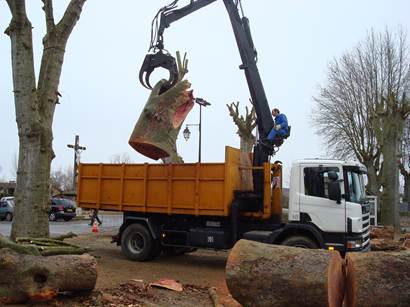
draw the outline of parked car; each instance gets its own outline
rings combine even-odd
[[[51,204],[49,214],[49,220],[51,221],[55,221],[59,219],[64,219],[64,221],[68,221],[75,217],[76,215],[76,203],[73,201],[68,199],[62,198],[52,198],[51,200]]]
[[[14,200],[8,199],[10,200],[0,200],[0,220],[3,220],[12,221],[14,213]]]

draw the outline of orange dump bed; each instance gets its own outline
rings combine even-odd
[[[239,190],[240,180],[240,172],[239,168],[240,154],[238,149],[226,147],[225,152],[225,163],[147,164],[80,164],[79,168],[77,201],[79,206],[83,208],[98,208],[103,210],[178,214],[224,216],[230,215],[230,208],[234,195],[234,190]]]

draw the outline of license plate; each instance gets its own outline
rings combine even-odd
[[[67,209],[67,212],[73,212],[73,209]]]

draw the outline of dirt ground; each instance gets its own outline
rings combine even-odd
[[[96,288],[91,294],[76,297],[62,296],[46,304],[34,305],[38,306],[165,306],[214,306],[214,300],[210,299],[214,293],[222,306],[241,306],[229,296],[225,281],[225,265],[228,252],[202,250],[183,255],[175,256],[160,255],[157,259],[147,262],[134,262],[126,259],[117,245],[110,243],[111,237],[115,233],[116,229],[109,230],[105,229],[97,234],[93,233],[82,235],[65,241],[67,242],[92,249],[91,254],[96,257],[98,265],[98,276]],[[182,284],[184,291],[178,292],[149,286],[149,284],[162,279],[172,279]]]

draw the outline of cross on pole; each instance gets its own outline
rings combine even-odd
[[[76,184],[77,168],[77,156],[79,156],[80,150],[86,150],[86,147],[80,146],[79,143],[79,137],[77,134],[75,137],[75,141],[74,145],[70,144],[67,145],[67,147],[75,149],[74,150],[74,159],[73,178],[73,189],[75,192],[76,188]]]

